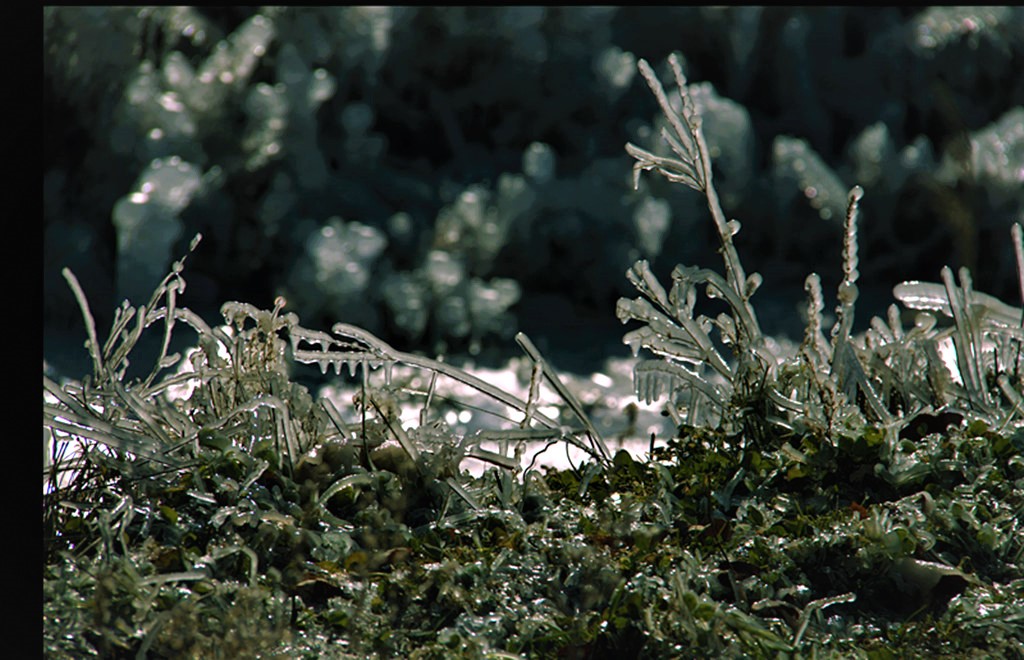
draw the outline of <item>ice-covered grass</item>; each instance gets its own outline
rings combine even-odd
[[[117,308],[108,338],[101,339],[84,290],[70,270],[63,271],[84,319],[92,373],[79,381],[43,378],[44,447],[76,446],[76,456],[55,454],[44,477],[44,652],[55,657],[257,655],[391,657],[735,656],[896,657],[907,655],[1019,655],[1023,650],[1020,504],[1023,500],[1022,309],[975,291],[969,271],[942,269],[941,284],[903,282],[894,294],[915,317],[910,328],[895,305],[863,335],[851,331],[859,294],[858,213],[863,190],[854,186],[844,205],[835,324],[824,327],[825,295],[818,275],[807,276],[806,332],[799,347],[780,343],[762,333],[753,299],[762,277],[742,267],[740,225],[719,204],[701,112],[677,58],[669,58],[676,88],[669,91],[643,59],[638,66],[665,116],[662,147],[628,145],[636,184],[645,170],[693,188],[706,200],[724,269],[677,266],[667,289],[643,259],[626,273],[641,297],[618,302],[619,319],[636,323],[623,342],[655,358],[607,361],[603,372],[577,377],[558,371],[523,332],[514,336],[523,355],[500,370],[475,369],[404,350],[343,319],[328,332],[304,327],[282,297],[268,310],[238,301],[223,304],[224,326],[209,325],[177,300],[185,288],[184,260],[175,262],[146,304]],[[128,376],[140,338],[154,332],[161,346],[148,374]],[[337,382],[314,394],[293,379],[294,370],[318,368]],[[1024,297],[1024,247],[1019,224],[1013,226],[1011,246]],[[171,352],[171,336],[194,333],[196,350]],[[715,299],[725,311],[710,319],[699,310],[698,295]],[[644,221],[655,234],[663,216],[654,208]]]

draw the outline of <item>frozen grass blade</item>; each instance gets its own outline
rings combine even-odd
[[[401,420],[393,417],[389,415],[379,407],[376,401],[371,398],[371,404],[377,413],[385,422],[387,426],[394,434],[400,445],[405,452],[413,462],[419,470],[420,468],[420,454],[404,429],[401,424]]]
[[[1011,236],[1013,245],[1018,276],[1018,283],[1022,308],[1024,308],[1024,235],[1020,223],[1014,223],[1011,229]],[[1024,326],[1024,314],[1021,314],[1021,325]]]
[[[544,376],[548,382],[569,406],[572,411],[583,424],[592,442],[598,458],[604,461],[610,460],[611,455],[601,435],[593,425],[580,403],[573,393],[562,383],[560,379],[525,333],[520,332],[515,336],[516,341],[523,349],[534,363],[540,366]]]
[[[77,279],[69,268],[63,268],[61,272],[72,290],[82,313],[86,328],[88,339],[88,349],[93,362],[94,376],[98,380],[104,377],[105,367],[100,351],[94,319],[86,297]]]

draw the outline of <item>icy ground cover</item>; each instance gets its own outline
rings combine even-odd
[[[1016,290],[1006,301],[979,291],[969,269],[935,268],[939,282],[902,282],[892,290],[897,303],[854,332],[870,261],[860,250],[871,226],[898,211],[869,212],[868,202],[916,161],[887,164],[886,128],[866,131],[852,157],[871,186],[852,185],[813,152],[832,121],[813,100],[811,20],[799,12],[785,22],[779,51],[793,69],[773,84],[797,97],[809,140],[780,137],[773,201],[793,192],[827,226],[839,257],[822,276],[807,269],[800,344],[779,345],[764,332],[759,298],[766,272],[740,258],[765,244],[725,211],[742,200],[748,142],[722,140],[752,122],[744,108],[687,79],[688,63],[675,53],[660,70],[620,49],[601,49],[593,64],[606,81],[600,93],[617,100],[635,76],[619,74],[634,63],[660,114],[625,147],[634,164],[595,160],[580,181],[563,180],[544,145],[526,147],[522,175],[501,173],[495,185],[455,185],[428,241],[389,261],[412,217],[368,212],[383,227],[352,220],[296,221],[296,287],[317,277],[331,281],[333,318],[317,317],[315,289],[265,307],[226,301],[214,325],[184,305],[185,259],[167,265],[170,236],[185,226],[174,202],[196,191],[195,169],[160,170],[131,194],[164,229],[143,274],[158,280],[150,297],[123,303],[101,322],[72,269],[61,271],[84,323],[88,375],[62,380],[44,367],[44,654],[51,657],[754,657],[1016,657],[1024,653],[1024,515],[1024,310],[1024,241],[1020,223],[985,217],[1011,238],[991,261],[1010,265]],[[526,288],[493,275],[506,229],[531,225],[544,231],[591,226],[560,200],[585,198],[600,233],[622,230],[608,209],[622,207],[616,177],[634,186],[626,221],[637,247],[618,240],[581,276],[570,250],[525,231],[518,249],[548,253],[600,301],[613,285],[597,282],[608,270],[637,290],[614,307],[634,356],[581,379],[562,372],[504,314]],[[336,91],[329,73],[306,62],[329,56],[327,40],[281,44],[273,59],[280,82],[245,84],[278,29],[318,35],[311,17],[270,9],[248,18],[195,69],[205,95],[185,99],[197,117],[231,96],[246,99],[251,140],[233,168],[260,168],[280,153],[300,177],[266,177],[278,200],[309,199],[330,149],[314,140],[312,109]],[[948,210],[941,192],[974,176],[1013,198],[1014,118],[989,135],[970,131],[924,186]],[[923,59],[941,56],[957,40],[1010,49],[1015,10],[937,9],[913,20]],[[377,318],[383,304],[401,329],[431,345],[443,335],[479,349],[486,331],[496,331],[522,354],[509,369],[479,371],[445,361],[443,352],[379,336],[355,322]],[[334,15],[375,27],[347,45],[375,71],[387,48],[393,10],[357,8]],[[715,265],[694,261],[659,242],[679,224],[708,229]],[[543,7],[508,13],[525,32],[526,60],[566,43],[545,38]],[[182,54],[169,54],[158,81],[148,57],[138,72],[141,82],[176,85],[191,76]],[[455,150],[474,156],[451,117],[455,94],[429,97]],[[370,116],[358,107],[344,112],[346,150],[368,136]],[[760,9],[718,15],[758,33]],[[732,34],[727,68],[757,56]],[[334,180],[343,196],[358,198],[364,187],[351,172]],[[288,203],[257,215],[274,236]],[[296,376],[319,369],[333,388],[309,388]],[[475,18],[458,10],[442,29],[457,33]],[[690,196],[685,215],[663,205],[678,190]],[[160,109],[180,115],[186,106],[175,96],[160,96]],[[312,158],[306,161],[277,139],[287,131]],[[636,452],[616,448],[618,436],[649,441]],[[186,121],[175,127],[175,150],[188,148]],[[578,458],[553,468],[544,461],[568,450]],[[548,280],[556,272],[546,256],[534,275]],[[657,253],[683,262],[673,268],[651,261]],[[792,235],[762,226],[784,248]],[[139,350],[144,336],[156,340],[154,356]],[[190,245],[189,266],[201,252],[198,236]],[[988,156],[967,159],[963,144]]]
[[[87,346],[94,362],[93,378],[58,385],[44,375],[44,430],[83,449],[76,461],[52,455],[44,511],[48,556],[44,588],[45,646],[51,656],[260,654],[282,657],[558,657],[568,653],[771,657],[785,651],[839,657],[892,657],[927,649],[954,656],[973,648],[1012,654],[1024,644],[1019,632],[1024,581],[1019,570],[1024,473],[1018,410],[996,408],[992,422],[975,413],[921,410],[890,428],[875,422],[841,423],[827,436],[795,423],[752,446],[754,436],[686,424],[686,398],[658,409],[639,407],[631,418],[628,361],[610,361],[606,373],[579,379],[554,372],[527,340],[519,339],[527,355],[503,370],[473,372],[402,352],[351,326],[337,324],[331,334],[303,329],[280,301],[272,311],[237,303],[224,304],[225,326],[209,326],[175,301],[185,285],[179,262],[146,306],[121,308],[110,336],[102,345],[91,323]],[[148,326],[170,333],[187,325],[198,334],[197,350],[159,356],[149,377],[122,383],[132,348]],[[336,370],[349,384],[322,389],[317,398],[289,379],[290,359]],[[940,383],[946,393],[985,405],[969,371],[959,367],[962,388]],[[630,427],[657,440],[635,452],[616,450],[613,434],[631,438]],[[928,285],[904,289],[913,304],[943,308]],[[1001,363],[978,361],[954,333],[954,349],[986,372]],[[579,457],[560,469],[542,464],[570,446]],[[990,397],[1015,386],[998,373],[983,386]],[[553,447],[529,462],[534,433]],[[837,390],[833,414],[854,415]],[[963,314],[963,304],[951,287],[949,314]],[[999,315],[1008,309],[980,297],[980,308]],[[765,350],[796,358],[766,340]],[[727,387],[731,383],[708,376],[708,386]],[[740,426],[747,410],[723,424]]]

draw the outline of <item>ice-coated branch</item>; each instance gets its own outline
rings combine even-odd
[[[644,170],[658,172],[671,181],[684,183],[704,194],[722,246],[722,253],[728,285],[742,301],[744,334],[749,339],[761,337],[761,333],[755,312],[747,301],[760,281],[755,274],[748,280],[733,242],[733,237],[741,228],[736,220],[727,220],[712,181],[712,170],[710,154],[702,129],[701,117],[692,100],[680,60],[676,54],[671,54],[669,60],[682,102],[681,115],[671,106],[663,87],[650,65],[641,58],[638,68],[652,91],[675,134],[662,130],[662,137],[679,159],[660,157],[631,144],[626,144],[626,151],[638,161],[634,164],[634,186],[638,185],[639,173]]]

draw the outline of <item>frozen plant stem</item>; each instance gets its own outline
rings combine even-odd
[[[656,171],[672,182],[683,183],[704,195],[718,235],[725,271],[724,275],[708,269],[677,265],[672,274],[673,287],[667,291],[657,280],[646,261],[638,261],[627,273],[627,278],[644,296],[634,300],[620,299],[616,314],[623,323],[635,319],[646,325],[625,335],[624,340],[635,352],[642,346],[665,360],[640,362],[634,370],[638,396],[650,401],[666,389],[674,396],[685,389],[696,395],[690,406],[696,406],[696,398],[707,398],[719,416],[718,422],[730,424],[729,419],[742,419],[741,425],[761,437],[765,405],[777,359],[767,347],[750,299],[763,281],[758,273],[746,276],[732,239],[740,231],[740,222],[726,219],[713,184],[710,153],[703,134],[701,118],[689,90],[678,56],[669,57],[682,105],[678,111],[670,103],[661,84],[648,62],[641,60],[638,65],[671,128],[662,129],[661,136],[676,157],[661,157],[628,143],[625,150],[634,158],[634,185],[638,187],[640,171]],[[707,297],[722,300],[730,311],[711,318],[694,313],[699,286]],[[706,366],[717,372],[726,382],[713,383],[702,376]],[[710,335],[716,330],[721,343],[732,355],[731,365]],[[730,408],[740,415],[729,415]]]
[[[857,224],[858,208],[859,201],[863,196],[863,190],[859,185],[854,187],[849,191],[847,211],[844,224],[843,257],[843,279],[839,287],[837,296],[841,306],[837,311],[838,321],[833,331],[836,338],[843,340],[849,340],[853,324],[855,304],[859,293],[856,282],[859,277],[858,266]]]
[[[670,180],[684,183],[704,194],[722,246],[722,254],[726,269],[727,282],[745,303],[756,289],[761,279],[756,274],[748,281],[735,248],[732,237],[740,230],[740,224],[737,220],[727,221],[712,181],[712,168],[709,152],[702,129],[702,119],[693,104],[678,56],[674,52],[669,58],[682,103],[682,117],[672,108],[661,83],[646,60],[639,60],[638,68],[656,97],[663,112],[676,133],[675,138],[663,130],[662,137],[682,160],[660,158],[629,143],[626,150],[636,158],[634,184],[638,186],[638,171],[656,169]],[[762,336],[753,307],[746,303],[750,327],[745,329],[751,338]]]

